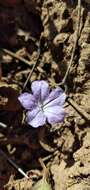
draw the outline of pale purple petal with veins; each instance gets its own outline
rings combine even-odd
[[[44,111],[44,113],[47,118],[48,123],[53,124],[61,122],[64,120],[65,112],[63,108],[60,108],[60,106],[54,106],[52,107],[53,106],[46,108]]]
[[[22,93],[18,98],[18,99],[22,105],[25,109],[29,110],[35,107],[36,103],[36,100],[32,94],[28,93]]]
[[[52,90],[49,94],[47,98],[44,102],[44,104],[46,104],[52,101],[58,97],[58,96],[62,95],[63,91],[60,87],[55,88],[57,89]]]
[[[58,87],[58,89],[57,87],[54,91],[53,89],[52,92],[51,92],[46,100],[47,101],[44,101],[43,105],[44,103],[44,108],[51,106],[60,105],[58,106],[63,106],[66,98],[66,94],[62,91],[62,89]]]
[[[46,117],[41,110],[37,107],[38,108],[33,109],[32,111],[28,111],[27,114],[27,123],[33,127],[36,128],[45,124],[46,122]]]
[[[43,80],[39,81],[34,81],[31,86],[32,91],[34,96],[35,96],[36,99],[39,99],[37,100],[42,102],[48,97],[50,90],[47,82]]]

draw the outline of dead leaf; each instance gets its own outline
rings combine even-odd
[[[9,181],[4,187],[5,190],[10,190],[14,189],[15,190],[21,190],[25,189],[26,190],[30,189],[30,188],[32,185],[32,180],[30,179],[25,178],[21,179],[15,180],[12,178],[11,177]]]

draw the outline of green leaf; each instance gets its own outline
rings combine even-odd
[[[31,189],[32,190],[52,190],[51,187],[51,185],[47,182],[45,178],[43,178],[37,182]]]

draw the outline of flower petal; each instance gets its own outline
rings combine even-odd
[[[34,81],[31,86],[32,91],[34,96],[35,96],[36,99],[39,99],[37,100],[43,102],[47,97],[49,94],[49,92],[50,90],[47,82],[43,80],[40,81],[36,80],[38,81]]]
[[[60,108],[60,106],[52,106],[54,107],[49,107],[44,110],[44,113],[47,118],[47,121],[51,124],[53,124],[61,122],[64,120],[65,112],[63,108]]]
[[[38,107],[32,110],[33,111],[28,111],[27,114],[27,123],[32,126],[32,127],[37,128],[40,126],[44,125],[46,121],[46,118],[43,112],[44,111],[41,111]]]
[[[57,88],[53,90],[52,91],[49,95],[48,97],[44,102],[44,108],[48,107],[49,106],[55,106],[56,105],[63,106],[64,103],[66,98],[66,95],[60,87]]]
[[[34,107],[35,107],[36,102],[34,96],[32,94],[28,93],[22,93],[18,98],[18,99],[24,108],[28,110],[33,108]]]

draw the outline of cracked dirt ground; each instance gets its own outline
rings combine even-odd
[[[0,27],[1,32],[0,39],[1,49],[5,48],[11,52],[0,51],[1,61],[1,65],[0,76],[1,80],[0,85],[0,122],[4,122],[12,127],[6,129],[0,128],[0,147],[8,153],[11,158],[12,158],[20,165],[24,168],[26,172],[33,169],[39,169],[39,165],[37,161],[39,157],[42,157],[46,166],[50,170],[51,176],[51,181],[53,182],[52,189],[55,190],[90,190],[90,119],[83,117],[83,114],[77,111],[79,107],[86,113],[90,117],[90,39],[90,5],[87,0],[81,2],[80,8],[78,5],[79,1],[67,0],[25,0],[23,5],[21,2],[15,4],[15,8],[10,12],[12,5],[9,6],[2,2],[0,7],[1,11],[0,16],[2,20]],[[43,145],[37,144],[38,137],[37,133],[30,129],[30,137],[28,134],[29,129],[23,128],[22,130],[20,106],[17,102],[17,93],[20,93],[29,73],[32,69],[33,64],[38,60],[38,62],[32,73],[30,80],[27,85],[28,89],[30,85],[30,81],[43,79],[48,81],[51,87],[54,87],[61,83],[69,66],[76,37],[77,22],[79,23],[78,30],[78,37],[72,62],[65,84],[69,96],[76,104],[77,110],[66,101],[65,107],[67,114],[63,124],[52,126]],[[27,183],[26,179],[20,179],[21,177],[1,156],[0,159],[0,176],[3,176],[2,181],[0,177],[0,186],[5,185],[5,189],[9,190],[16,189],[14,190],[24,189],[28,190],[32,185],[31,181]],[[4,100],[3,97],[8,98],[11,95],[8,105]],[[12,180],[10,178],[13,174],[16,175],[16,179]],[[40,55],[38,59],[38,46],[40,51]],[[56,152],[55,154],[51,151],[51,147]],[[9,34],[10,28],[8,27],[14,27]],[[14,90],[5,90],[9,87]],[[52,137],[49,143],[49,134]],[[22,56],[25,60],[19,60]],[[15,59],[15,55],[18,55],[17,59]],[[29,65],[24,61],[29,61]],[[78,14],[78,10],[80,11],[80,15]],[[15,137],[20,137],[19,140]],[[14,55],[10,54],[12,51]],[[7,35],[5,32],[7,29]],[[49,145],[47,149],[47,144]]]

